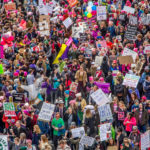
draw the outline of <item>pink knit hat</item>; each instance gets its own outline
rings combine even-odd
[[[93,80],[93,76],[90,76],[89,79],[91,82]]]
[[[19,74],[20,73],[16,72],[14,74],[15,77],[19,76]]]

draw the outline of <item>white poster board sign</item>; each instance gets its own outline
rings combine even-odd
[[[98,89],[98,90],[91,94],[92,99],[96,102],[96,104],[100,106],[104,105],[109,102],[109,99],[108,98],[101,89]]]
[[[137,16],[129,16],[129,24],[132,25],[137,25],[138,24],[138,20]]]
[[[84,127],[78,127],[80,128],[71,129],[72,134],[73,138],[80,137],[81,137],[86,134],[85,133]]]
[[[124,6],[123,10],[128,13],[133,14],[134,14],[135,10],[136,9],[128,6]]]
[[[98,21],[102,20],[106,20],[107,18],[106,6],[97,6],[97,19]]]
[[[51,118],[54,111],[55,105],[53,104],[46,103],[44,102],[42,106],[41,110],[38,117],[38,120],[42,120],[48,122],[49,122]]]
[[[141,134],[141,150],[147,150],[147,148],[150,148],[150,130],[147,131],[143,134]]]
[[[134,62],[135,62],[137,55],[138,54],[130,49],[126,48],[124,48],[122,56],[132,56]]]
[[[140,78],[140,76],[138,76],[130,74],[126,74],[124,79],[123,84],[124,85],[131,87],[136,88]]]
[[[82,26],[78,26],[80,27],[72,27],[72,37],[76,38],[80,38],[80,33],[83,33],[83,29]]]
[[[81,140],[80,141],[81,144],[84,145],[92,146],[94,142],[95,139],[91,137],[87,136],[82,136]]]
[[[103,56],[96,56],[95,59],[95,65],[97,66],[101,66],[103,60]]]
[[[0,135],[0,149],[3,150],[8,150],[8,144],[7,135]]]
[[[146,54],[150,54],[150,45],[146,45],[144,49],[144,53]]]
[[[73,23],[71,19],[70,18],[69,16],[68,18],[63,21],[64,26],[67,28],[69,28]]]
[[[109,123],[104,123],[106,124],[101,124],[100,127],[100,141],[105,141],[109,139],[110,138],[111,134],[111,124]],[[110,136],[108,136],[109,134]]]
[[[112,114],[110,107],[110,104],[106,104],[102,106],[99,106],[98,109],[100,117],[100,121],[102,121],[100,122],[113,119]]]

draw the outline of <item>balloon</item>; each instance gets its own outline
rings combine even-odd
[[[88,12],[84,12],[84,15],[87,16],[88,14]]]
[[[90,14],[89,12],[87,15],[88,18],[91,18],[92,16],[91,12]]]
[[[92,11],[92,13],[91,13],[93,16],[96,15],[96,11]]]
[[[88,6],[92,6],[91,7],[93,6],[93,2],[91,0],[89,3],[88,1]]]
[[[89,6],[88,5],[87,10],[90,14],[92,12],[92,8]]]
[[[96,6],[94,4],[92,7],[92,11],[96,11]]]

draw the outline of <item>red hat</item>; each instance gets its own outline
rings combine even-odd
[[[142,96],[142,99],[145,100],[147,99],[146,96]]]

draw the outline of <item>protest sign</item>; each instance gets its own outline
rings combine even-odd
[[[14,94],[13,95],[13,102],[18,103],[25,103],[25,97],[24,93],[16,93]]]
[[[113,119],[112,114],[110,107],[110,104],[104,104],[106,105],[100,106],[98,108],[99,113],[100,117],[100,121],[102,122],[104,121],[108,121],[112,119]]]
[[[68,46],[70,46],[70,44],[71,44],[73,40],[71,36],[65,44]]]
[[[72,129],[71,130],[73,138],[79,137],[79,138],[85,135],[85,132],[84,127],[81,127]]]
[[[77,91],[78,83],[74,82],[72,82],[70,86],[70,91],[76,93]]]
[[[130,15],[129,18],[129,24],[132,25],[137,25],[138,24],[138,20],[137,16],[134,16]]]
[[[93,83],[97,86],[98,86],[98,88],[102,89],[103,92],[108,94],[109,92],[110,94],[110,83],[96,82]]]
[[[131,87],[136,88],[139,80],[140,78],[140,76],[138,76],[130,74],[126,74],[124,79],[123,84],[124,85]]]
[[[92,146],[94,142],[95,139],[91,137],[87,136],[82,136],[81,140],[80,141],[81,144],[84,145]]]
[[[107,53],[108,50],[106,40],[99,40],[96,42],[97,50],[98,48],[101,52],[103,49],[104,53]]]
[[[72,37],[76,38],[80,38],[80,33],[83,33],[81,29],[83,27],[78,26],[80,27],[72,27]]]
[[[144,49],[144,53],[146,54],[150,54],[150,45],[146,45]]]
[[[15,112],[15,108],[13,103],[8,102],[4,102],[3,104],[4,112],[5,116],[9,116],[7,117],[12,116],[16,116]]]
[[[141,150],[148,150],[146,149],[150,148],[150,130],[147,131],[143,134],[141,134]]]
[[[88,36],[87,33],[80,33],[80,39],[81,43],[87,42],[86,41]]]
[[[8,142],[7,135],[0,135],[0,150],[8,150]]]
[[[55,5],[47,3],[46,4],[42,3],[41,4],[40,3],[38,7],[37,5],[38,10],[40,15],[45,15],[52,14],[53,10],[55,6]]]
[[[49,26],[50,20],[48,15],[40,15],[39,20],[39,25],[40,35],[43,36],[47,35],[48,37],[49,33]]]
[[[117,35],[116,38],[118,41],[122,41],[122,39],[121,35]]]
[[[102,20],[106,20],[107,18],[106,6],[97,6],[97,19],[98,21]]]
[[[68,0],[69,5],[72,7],[73,7],[79,2],[76,0]]]
[[[46,103],[44,102],[41,109],[40,114],[39,112],[38,120],[42,120],[43,121],[49,122],[51,118],[54,111],[55,105],[53,104]]]
[[[124,6],[123,11],[124,11],[130,14],[134,14],[135,10],[136,9],[128,6]]]
[[[149,25],[150,23],[150,16],[148,15],[146,16],[142,16],[140,19],[141,24],[145,25]]]
[[[67,28],[69,28],[73,23],[70,17],[69,17],[63,21],[64,26]]]
[[[101,66],[103,60],[103,56],[96,56],[95,59],[95,66],[98,66],[96,67]]]
[[[0,45],[0,58],[3,59],[4,57],[4,50],[2,45]]]
[[[16,10],[16,4],[14,3],[7,3],[9,4],[5,4],[4,7],[6,11]]]
[[[119,16],[119,20],[124,21],[125,20],[125,16],[126,15],[122,14],[120,15]]]
[[[125,33],[125,38],[127,38],[129,40],[134,41],[136,38],[137,30],[137,26],[133,26],[129,25],[128,24],[127,29]]]
[[[97,105],[101,106],[109,102],[109,100],[102,90],[100,89],[98,89],[98,90],[91,94],[92,99],[96,102]]]
[[[109,123],[104,123],[106,124],[101,124],[100,127],[100,141],[105,141],[111,138],[111,124]]]
[[[135,62],[137,55],[138,54],[130,49],[126,48],[124,48],[122,55],[123,56],[132,56],[134,62]]]
[[[119,59],[119,63],[122,64],[127,64],[125,65],[130,64],[134,63],[132,56],[119,56],[118,59]]]

